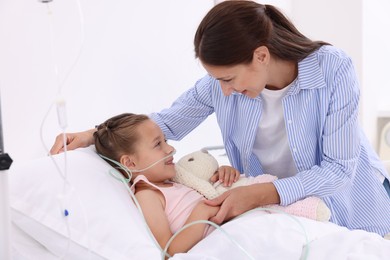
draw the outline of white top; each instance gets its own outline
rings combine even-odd
[[[275,175],[279,178],[289,177],[295,175],[297,171],[288,142],[284,119],[282,99],[284,97],[291,85],[295,83],[295,79],[289,86],[279,90],[273,90],[265,89],[261,92],[261,96],[263,99],[263,109],[254,144],[253,151],[259,159],[263,168],[264,173]]]

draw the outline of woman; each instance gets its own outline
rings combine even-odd
[[[389,176],[359,126],[358,118],[359,104],[359,86],[352,62],[344,52],[324,42],[312,41],[300,33],[288,19],[272,5],[264,5],[249,1],[226,1],[217,5],[204,17],[195,35],[195,52],[208,74],[176,100],[171,107],[150,116],[161,127],[167,139],[180,140],[195,128],[211,114],[215,112],[226,150],[233,167],[250,176],[266,173],[279,176],[273,183],[258,184],[234,189],[207,203],[212,206],[220,206],[220,210],[211,220],[219,224],[255,207],[270,204],[278,204],[285,206],[309,196],[321,197],[332,211],[331,222],[352,229],[360,229],[384,235],[390,232],[390,199],[383,184],[388,185]],[[93,144],[92,134],[95,130],[67,135],[68,149]],[[62,137],[58,136],[51,152],[58,153],[62,148]]]

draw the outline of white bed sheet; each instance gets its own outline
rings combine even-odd
[[[351,260],[390,260],[390,241],[384,239],[377,234],[359,230],[350,231],[346,228],[338,226],[332,223],[323,223],[304,218],[298,217],[293,219],[283,214],[268,214],[260,212],[253,212],[248,215],[230,222],[224,225],[224,230],[232,236],[247,253],[247,255],[234,244],[220,231],[215,231],[199,243],[186,254],[177,254],[171,259],[178,260],[205,259],[252,259],[296,259],[327,260],[331,259],[342,260],[346,259]],[[306,232],[309,243],[306,247],[306,238],[303,233]]]
[[[297,259],[320,260],[336,259],[361,260],[385,260],[390,259],[390,241],[384,239],[376,234],[358,230],[352,231],[331,223],[323,223],[299,217],[294,220],[284,215],[274,214],[264,214],[260,212],[255,212],[225,224],[222,228],[247,252],[245,253],[240,249],[222,232],[217,230],[198,244],[186,254],[176,254],[171,260],[230,259],[272,259]],[[12,229],[13,245],[13,260],[28,260],[32,259],[47,260],[55,260],[60,259],[48,251],[45,247],[18,228],[14,225]],[[302,247],[307,243],[302,227],[306,231],[309,242],[309,247]]]
[[[308,259],[319,260],[323,259],[380,260],[390,260],[390,241],[384,239],[377,234],[364,231],[352,231],[331,223],[324,223],[298,217],[291,217],[281,214],[271,214],[256,211],[223,225],[224,230],[246,251],[247,255],[234,244],[218,229],[199,243],[186,254],[178,254],[171,258],[175,260],[210,259],[250,259],[248,255],[256,259]],[[159,259],[159,253],[147,233],[140,216],[123,185],[108,175],[109,165],[98,157],[92,148],[68,152],[68,180],[74,189],[74,194],[81,198],[73,200],[69,195],[70,216],[69,223],[72,229],[72,246],[66,259],[72,260],[97,259]],[[11,209],[14,226],[12,230],[13,260],[54,260],[64,253],[63,248],[67,239],[67,233],[63,232],[64,222],[58,207],[58,194],[64,182],[56,174],[52,161],[47,157],[19,165],[15,164],[10,175]],[[83,204],[89,224],[88,236],[92,242],[84,255],[78,254],[84,247],[85,233],[83,211],[78,208],[80,200]],[[55,159],[61,162],[62,157],[58,155]],[[307,233],[308,247],[306,241],[305,231]]]
[[[54,260],[59,258],[55,256],[42,245],[15,225],[11,225],[12,243],[12,259],[15,260],[38,260],[36,259],[43,260]]]

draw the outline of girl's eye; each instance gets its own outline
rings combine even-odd
[[[162,140],[164,141],[160,141],[156,143],[155,147],[160,147],[162,144],[162,142],[167,143],[167,139]]]

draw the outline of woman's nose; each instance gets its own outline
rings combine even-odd
[[[221,83],[221,87],[222,91],[225,96],[228,96],[232,94],[234,90],[235,89],[230,86],[226,84]]]

